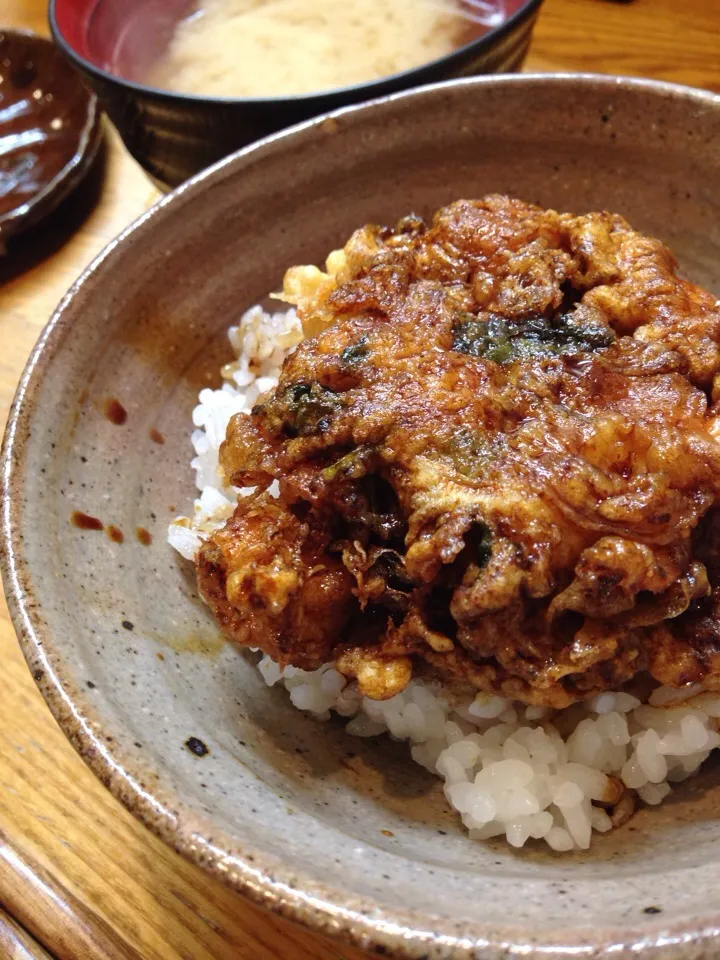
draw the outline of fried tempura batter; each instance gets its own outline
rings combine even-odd
[[[411,216],[392,229],[366,226],[328,260],[328,271],[295,267],[286,277],[285,298],[297,304],[307,338],[284,364],[278,388],[251,413],[234,416],[221,452],[222,467],[236,486],[257,486],[256,493],[240,501],[231,521],[203,547],[199,562],[200,588],[227,632],[240,643],[260,647],[281,663],[312,669],[331,659],[372,698],[391,696],[406,685],[414,671],[537,704],[561,707],[599,691],[618,688],[642,670],[669,686],[695,682],[720,691],[720,523],[716,509],[720,492],[720,424],[713,405],[720,395],[720,308],[710,294],[676,276],[674,258],[660,242],[635,233],[621,217],[605,213],[576,216],[547,211],[504,196],[459,202],[438,211],[430,226]],[[279,500],[264,491],[279,480]]]

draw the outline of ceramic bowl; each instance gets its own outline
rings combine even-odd
[[[545,75],[459,81],[398,95],[313,121],[247,149],[194,179],[158,204],[108,247],[73,287],[46,328],[23,376],[10,418],[2,466],[3,571],[10,607],[30,669],[62,728],[93,770],[123,803],[152,830],[212,875],[282,914],[385,955],[419,958],[685,958],[716,957],[720,922],[720,786],[711,764],[660,808],[642,809],[625,827],[596,839],[590,852],[565,855],[470,841],[444,802],[439,782],[409,761],[405,744],[350,738],[338,722],[319,723],[293,710],[284,691],[267,688],[249,657],[223,642],[196,590],[193,570],[165,545],[167,523],[179,511],[188,511],[194,494],[189,437],[195,397],[230,356],[225,331],[244,309],[277,287],[287,265],[319,261],[361,223],[391,221],[410,210],[425,214],[454,199],[500,191],[575,212],[609,208],[672,245],[686,274],[720,294],[720,96],[645,80]],[[71,519],[75,511],[97,518],[99,529],[79,529]],[[120,544],[104,533],[112,524],[125,535]]]
[[[542,0],[506,0],[509,17],[501,24],[447,56],[381,80],[307,95],[271,98],[229,98],[188,96],[148,87],[141,81],[149,66],[166,48],[175,24],[195,7],[191,0],[50,0],[50,24],[56,43],[97,92],[130,153],[161,187],[176,186],[203,168],[251,142],[283,128],[338,107],[418,85],[469,74],[506,72],[518,69],[524,59]]]
[[[0,141],[2,148],[0,159],[0,249],[10,236],[31,225],[49,213],[80,183],[92,164],[101,139],[100,114],[96,97],[85,88],[79,75],[70,65],[51,41],[28,32],[0,28]]]

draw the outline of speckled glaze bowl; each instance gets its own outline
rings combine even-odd
[[[286,915],[385,955],[419,958],[715,958],[720,926],[720,785],[711,765],[658,809],[642,810],[626,827],[596,839],[590,853],[567,855],[469,841],[445,805],[438,782],[409,761],[403,744],[348,738],[339,723],[320,724],[294,711],[282,690],[267,688],[248,658],[222,642],[195,589],[193,571],[165,546],[166,524],[193,496],[188,434],[196,394],[229,355],[224,331],[244,309],[278,286],[285,266],[319,260],[366,220],[391,220],[412,209],[424,214],[457,197],[503,191],[574,212],[608,207],[671,244],[689,277],[720,291],[720,96],[658,83],[587,76],[522,76],[464,81],[427,88],[336,113],[255,145],[194,179],[154,208],[107,248],[62,301],[31,358],[12,410],[2,463],[3,574],[12,612],[32,673],[64,731],[94,771],[132,812],[175,848],[227,884]],[[98,520],[75,526],[76,510]]]

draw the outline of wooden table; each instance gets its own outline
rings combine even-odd
[[[140,958],[147,960],[360,960],[360,952],[330,943],[263,912],[222,888],[146,832],[99,784],[68,745],[42,701],[21,656],[4,602],[0,600],[0,957],[81,960]],[[63,292],[104,244],[157,199],[158,194],[110,130],[104,160],[80,191],[49,221],[15,243],[0,263],[0,429],[4,423],[15,386],[31,347]],[[720,4],[713,0],[546,0],[536,31],[527,69],[596,71],[652,76],[720,91]],[[0,26],[22,26],[45,32],[45,0],[2,0]]]

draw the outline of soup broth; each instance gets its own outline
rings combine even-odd
[[[507,14],[504,0],[344,0],[203,0],[202,5],[178,24],[162,59],[151,70],[146,80],[154,86],[183,93],[210,96],[284,96],[354,85],[404,71],[448,54],[503,22]]]

